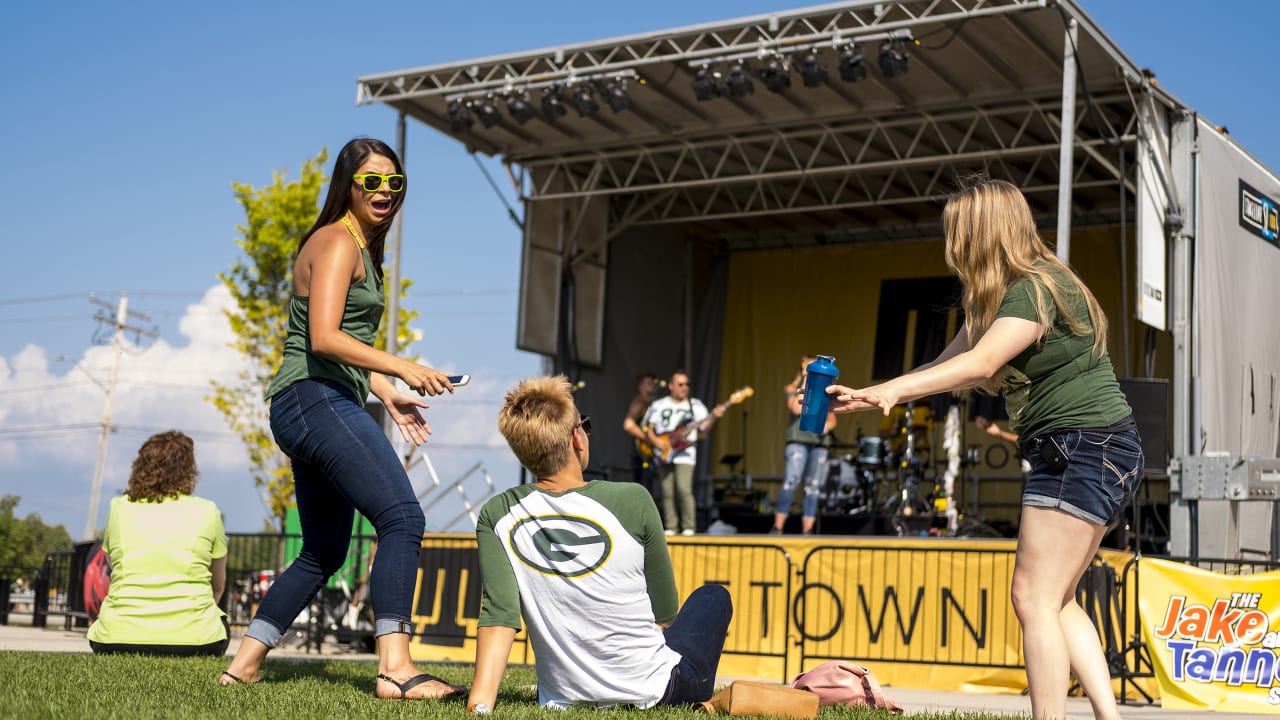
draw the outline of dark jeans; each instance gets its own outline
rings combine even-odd
[[[126,653],[153,656],[178,657],[201,656],[221,656],[225,654],[229,644],[229,625],[227,620],[224,616],[222,623],[226,634],[223,640],[209,644],[195,646],[187,645],[131,644],[101,643],[91,640],[90,645],[93,652],[101,655]]]
[[[269,588],[246,634],[273,648],[282,634],[327,580],[346,561],[355,511],[367,517],[377,531],[378,547],[370,574],[370,591],[375,620],[375,635],[409,631],[411,605],[415,587],[425,520],[401,461],[378,425],[346,387],[326,380],[303,380],[274,395],[270,407],[270,426],[277,443],[291,460],[303,543],[300,555]]]
[[[665,630],[666,645],[682,655],[682,660],[672,671],[669,686],[659,705],[680,705],[706,701],[712,697],[718,665],[723,649],[733,611],[730,594],[723,585],[709,584],[695,589],[687,599],[671,626]]]

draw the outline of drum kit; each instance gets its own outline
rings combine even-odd
[[[824,488],[823,507],[828,512],[853,515],[881,513],[895,517],[926,515],[933,512],[933,504],[920,493],[930,453],[930,440],[933,424],[928,406],[910,404],[896,407],[875,436],[860,436],[854,444],[835,444],[828,465],[828,473]],[[834,454],[841,449],[856,450],[856,454]]]

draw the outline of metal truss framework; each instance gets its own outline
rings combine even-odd
[[[806,224],[901,238],[915,228],[936,227],[937,205],[963,176],[980,170],[1018,183],[1041,219],[1059,212],[1047,195],[1061,185],[1063,53],[1058,51],[1068,19],[1084,24],[1089,52],[1079,70],[1086,91],[1075,112],[1072,210],[1085,222],[1101,222],[1115,204],[1119,186],[1133,187],[1119,163],[1120,148],[1134,144],[1138,132],[1132,87],[1169,102],[1071,0],[853,0],[843,3],[601,41],[361,77],[356,102],[388,104],[458,138],[474,150],[502,156],[510,178],[527,205],[557,200],[577,216],[566,225],[568,259],[600,258],[609,241],[633,226],[681,224],[715,237],[785,235]],[[675,89],[699,67],[731,58],[787,57],[810,50],[839,49],[875,38],[933,38],[913,53],[911,85],[868,74],[869,90],[829,82],[820,94],[764,93],[752,99],[727,97],[706,105]],[[575,118],[575,123],[537,121],[454,132],[444,118],[449,100],[504,94],[623,75],[651,88],[625,116]],[[582,229],[589,204],[607,205],[608,228],[603,236]]]
[[[956,179],[979,169],[1018,184],[1029,196],[1057,190],[1060,103],[1054,99],[1012,98],[973,107],[875,117],[825,125],[775,129],[535,160],[522,165],[529,173],[527,202],[555,200],[586,202],[601,197],[610,199],[610,232],[594,243],[579,237],[578,252],[588,254],[629,227],[820,213],[829,221],[833,213],[877,211],[899,229],[913,224],[915,214],[896,209],[922,203],[932,208],[955,188]],[[1083,112],[1073,140],[1079,151],[1072,173],[1077,190],[1102,189],[1113,194],[1123,181],[1132,192],[1131,181],[1116,163],[1116,149],[1136,142],[1137,122],[1127,93],[1094,98],[1095,108],[1110,116],[1116,135],[1104,138],[1084,127],[1088,114]],[[1083,192],[1076,209],[1085,213],[1092,209]],[[865,216],[845,218],[866,228]],[[926,226],[936,233],[936,218]],[[1038,209],[1052,213],[1052,204]]]
[[[367,76],[358,81],[357,104],[384,103],[433,96],[455,97],[507,92],[559,80],[569,82],[667,63],[688,64],[752,53],[792,52],[820,45],[839,46],[872,34],[879,36],[897,31],[908,32],[915,26],[957,23],[984,16],[1003,15],[1047,7],[1047,0],[933,0],[929,2],[861,2],[754,17],[744,24],[740,21],[696,27],[686,34],[674,36],[664,33],[633,36],[605,45],[590,43],[546,51],[484,59],[467,66],[449,65]]]

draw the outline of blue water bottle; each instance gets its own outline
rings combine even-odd
[[[829,407],[829,397],[825,390],[839,377],[839,371],[834,363],[835,357],[821,355],[806,367],[807,375],[805,382],[803,403],[799,426],[801,431],[822,435],[824,431]]]

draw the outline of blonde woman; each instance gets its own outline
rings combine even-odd
[[[1133,497],[1145,464],[1132,412],[1118,384],[1105,345],[1107,321],[1095,298],[1070,268],[1058,259],[1039,238],[1028,204],[1015,186],[999,180],[980,180],[950,198],[943,212],[947,266],[961,279],[966,327],[937,359],[907,374],[864,390],[835,385],[828,389],[835,413],[879,408],[887,415],[896,404],[946,391],[975,387],[1004,395],[1012,428],[1033,468],[1026,484],[1012,586],[1012,601],[1024,635],[1024,654],[1034,718],[1063,718],[1071,671],[1089,696],[1096,719],[1109,720],[1119,718],[1108,670],[1095,628],[1074,597],[1075,587],[1092,560],[1106,529]]]

